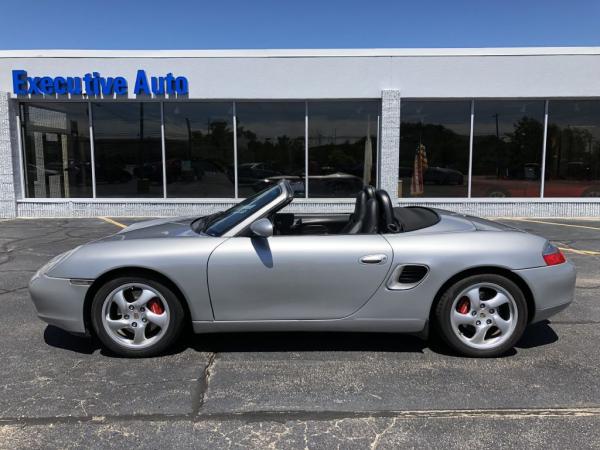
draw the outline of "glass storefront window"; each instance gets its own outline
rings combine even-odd
[[[600,101],[586,100],[554,100],[549,102],[549,118],[547,140],[545,186],[544,197],[600,197]]]
[[[167,195],[171,198],[234,198],[234,103],[225,101],[164,102],[165,162],[163,168],[160,102],[96,102],[91,103],[93,124],[96,184],[97,197],[139,198],[163,198],[163,169],[166,173]],[[291,181],[299,198],[307,193],[309,197],[351,197],[366,184],[376,184],[377,151],[381,104],[379,100],[321,101],[245,101],[236,103],[238,192],[240,197],[246,197],[284,178]],[[544,100],[474,100],[472,197],[540,197],[544,125]],[[469,137],[471,100],[408,100],[401,103],[400,157],[398,197],[465,198],[468,193]],[[87,102],[26,101],[19,104],[22,131],[25,196],[35,198],[89,198],[93,197],[91,148]],[[549,100],[544,197],[600,197],[600,100]],[[308,183],[305,187],[307,161],[308,165]]]
[[[240,197],[246,197],[265,188],[283,178],[290,180],[296,188],[298,195],[302,195],[305,166],[305,102],[237,102],[236,107],[238,162],[238,193]]]
[[[539,197],[540,195],[544,116],[544,101],[476,100],[475,105],[472,192],[472,197]]]
[[[164,119],[165,129],[167,196],[174,198],[231,198],[235,196],[233,166],[234,157],[233,136],[233,102],[165,102],[164,107]]]
[[[401,108],[400,153],[398,197],[468,197],[468,174],[471,101],[403,101]]]
[[[308,101],[308,108],[308,187],[309,197],[354,197],[365,184],[376,185],[377,144],[378,119],[380,115],[380,101]]]
[[[88,111],[87,103],[70,103],[47,102],[43,103],[21,103],[21,112],[26,188],[26,196],[36,198],[88,198],[93,196],[92,187]]]
[[[160,102],[103,102],[101,103],[92,103],[92,112],[94,141],[96,187],[97,197],[119,197],[126,198],[149,197],[163,197],[163,181]]]

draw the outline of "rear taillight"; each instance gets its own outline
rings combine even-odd
[[[566,262],[566,259],[563,253],[555,246],[549,243],[548,243],[545,248],[542,255],[544,260],[548,266],[558,265]]]

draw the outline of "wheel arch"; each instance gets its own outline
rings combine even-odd
[[[433,323],[434,319],[434,314],[436,307],[445,291],[453,284],[460,280],[470,276],[484,274],[494,274],[503,276],[514,282],[522,291],[527,304],[528,320],[529,324],[533,318],[535,313],[535,299],[530,288],[523,278],[514,272],[506,268],[495,266],[480,266],[478,267],[470,268],[462,271],[454,275],[443,284],[437,292],[431,305],[429,316],[429,323]]]
[[[124,276],[141,277],[150,278],[163,284],[173,291],[181,303],[185,313],[185,317],[184,322],[191,326],[191,315],[187,299],[181,290],[170,278],[156,270],[140,267],[130,266],[132,267],[123,267],[112,269],[104,273],[95,279],[87,291],[84,301],[84,306],[83,310],[85,327],[89,333],[93,333],[93,328],[91,325],[91,305],[94,297],[100,288],[108,281],[115,278]]]

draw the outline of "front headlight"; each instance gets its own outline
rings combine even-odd
[[[38,270],[37,274],[46,274],[59,263],[67,258],[82,246],[79,246],[66,252],[62,253],[58,255],[53,258]]]

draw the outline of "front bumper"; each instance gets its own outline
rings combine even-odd
[[[573,301],[575,288],[576,272],[574,265],[569,261],[559,265],[518,270],[514,272],[523,278],[531,290],[535,301],[535,312],[531,322],[538,322],[546,319],[554,315],[564,309]]]
[[[86,331],[84,320],[84,301],[89,285],[72,284],[69,279],[57,278],[53,278],[43,274],[38,273],[29,281],[29,292],[38,314],[39,318],[48,323],[70,332],[77,333],[85,333]]]

